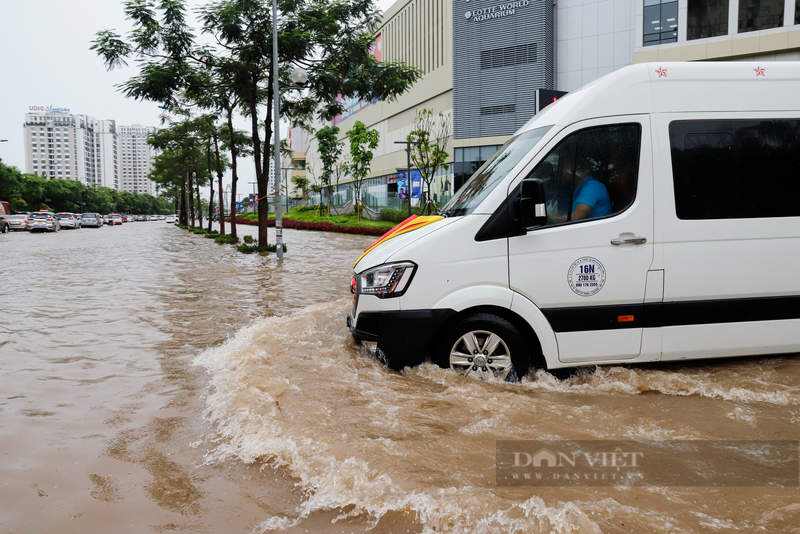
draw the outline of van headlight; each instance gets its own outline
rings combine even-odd
[[[401,262],[382,265],[368,270],[359,275],[359,294],[374,295],[380,298],[389,298],[402,296],[410,284],[416,269],[417,265],[411,262]]]

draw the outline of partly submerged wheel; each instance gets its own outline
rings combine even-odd
[[[470,316],[453,326],[445,336],[438,350],[437,363],[441,366],[450,368],[459,375],[484,380],[499,380],[516,381],[525,376],[530,366],[531,358],[531,351],[524,338],[516,327],[508,321],[500,317],[485,313],[481,313]]]

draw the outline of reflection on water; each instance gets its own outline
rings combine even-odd
[[[321,532],[672,532],[785,531],[800,523],[797,488],[731,488],[495,487],[495,441],[521,439],[799,439],[800,361],[792,356],[585,370],[564,381],[540,370],[518,384],[478,383],[427,364],[395,374],[352,343],[343,323],[350,303],[348,280],[353,259],[373,238],[286,231],[289,250],[285,264],[279,267],[271,256],[246,256],[165,224],[153,222],[41,235],[0,235],[5,322],[0,323],[0,442],[3,454],[0,522],[6,529],[27,532],[250,532],[254,531]]]

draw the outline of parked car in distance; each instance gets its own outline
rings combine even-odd
[[[59,219],[62,228],[69,228],[73,229],[80,228],[80,221],[74,213],[68,212],[60,212],[54,215]]]
[[[165,217],[165,222],[169,224],[174,224],[176,221],[176,219],[174,215],[169,215]]]
[[[139,214],[135,216],[135,220],[138,221],[144,221],[146,220],[146,216],[141,214]]]
[[[107,224],[112,225],[117,225],[122,224],[122,217],[118,214],[114,213],[106,215],[108,220]]]
[[[41,211],[39,212],[34,212],[28,217],[27,226],[30,231],[43,231],[56,232],[61,230],[61,225],[59,219],[51,212]]]
[[[0,233],[5,233],[9,232],[11,228],[9,223],[7,219],[10,215],[10,206],[9,202],[4,201],[0,201]]]
[[[95,213],[83,213],[81,217],[81,225],[83,226],[99,228],[103,226],[104,222],[103,216],[99,214]]]
[[[133,222],[134,220],[134,216],[130,214],[128,214],[127,216],[126,214],[125,221],[128,222]]]
[[[17,231],[21,230],[23,231],[27,229],[27,223],[28,215],[24,214],[15,214],[7,217],[7,221],[11,230]]]

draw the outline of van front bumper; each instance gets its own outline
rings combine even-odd
[[[432,353],[434,341],[446,322],[457,313],[451,309],[435,309],[431,310],[390,311],[360,312],[356,320],[350,313],[347,318],[347,325],[354,339],[358,341],[376,342],[386,358],[390,368],[401,369],[406,366],[413,366],[423,362]]]

